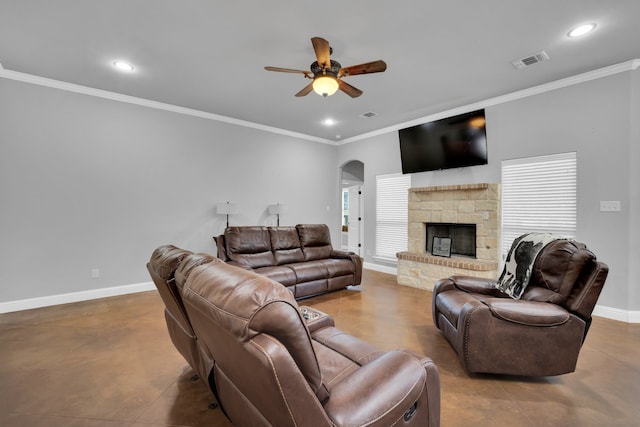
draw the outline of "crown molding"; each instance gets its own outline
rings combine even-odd
[[[332,145],[337,145],[335,141],[300,133],[225,116],[146,99],[104,90],[89,87],[47,78],[5,69],[0,63],[0,77],[8,79],[91,96],[142,106],[215,121],[222,122],[295,138]]]
[[[458,107],[442,112],[384,128],[342,140],[337,145],[341,145],[366,139],[420,124],[488,107],[505,103],[548,92],[597,79],[629,71],[633,71],[640,67],[640,58],[627,61],[559,80],[525,89],[485,100],[479,102]]]
[[[48,87],[102,98],[201,118],[231,124],[305,140],[336,146],[344,145],[435,120],[524,98],[628,71],[633,71],[640,67],[640,58],[627,61],[552,82],[536,86],[441,112],[355,136],[340,141],[336,141],[295,132],[220,115],[160,102],[89,87],[5,69],[0,62],[0,77]]]

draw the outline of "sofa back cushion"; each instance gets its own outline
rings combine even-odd
[[[307,261],[329,258],[333,249],[332,247],[330,234],[328,226],[325,224],[300,224],[295,226],[297,228],[304,256],[304,260]]]
[[[270,227],[269,229],[271,241],[271,245],[276,263],[278,265],[296,263],[304,261],[304,257],[297,229],[291,226],[289,227]]]
[[[596,256],[583,244],[575,241],[562,239],[554,241],[546,245],[538,255],[535,261],[529,285],[522,295],[523,300],[547,302],[563,305],[569,296],[586,266],[594,262]]]
[[[270,234],[268,228],[263,226],[234,226],[226,228],[225,232],[226,255],[229,259],[247,267],[256,268],[275,265],[275,260],[272,252]]]
[[[195,268],[207,263],[222,263],[221,260],[209,254],[201,253],[190,253],[185,256],[175,272],[175,283],[181,294],[182,294],[182,289],[188,277]]]

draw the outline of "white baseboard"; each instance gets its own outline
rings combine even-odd
[[[141,292],[155,290],[155,285],[151,282],[143,282],[143,283],[76,292],[5,302],[0,302],[0,313],[6,313],[25,310],[70,303]],[[640,323],[640,311],[632,311],[597,305],[592,315],[629,323]],[[397,269],[393,267],[365,262],[363,268],[369,269],[389,274],[397,275]]]
[[[640,323],[640,311],[632,311],[615,308],[596,305],[592,315],[625,322],[628,323]]]
[[[76,292],[47,296],[21,300],[4,302],[0,302],[0,313],[6,313],[31,309],[83,301],[147,291],[156,289],[152,281],[143,283],[105,288]]]
[[[397,275],[397,269],[396,267],[386,266],[378,264],[366,262],[363,263],[363,268],[381,272],[390,274]]]

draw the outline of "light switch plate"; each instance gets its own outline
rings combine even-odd
[[[600,201],[600,211],[605,212],[619,212],[621,209],[621,202],[619,201]]]

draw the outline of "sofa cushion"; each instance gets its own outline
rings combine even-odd
[[[349,275],[354,274],[355,268],[355,264],[348,259],[336,259],[330,258],[328,259],[322,260],[323,264],[327,267],[328,278]]]
[[[257,268],[253,270],[253,271],[266,277],[270,279],[280,283],[285,286],[292,286],[296,284],[296,275],[294,271],[286,266],[266,266],[264,267]]]
[[[305,261],[324,259],[330,258],[332,250],[331,238],[328,226],[325,224],[300,224],[295,226],[298,231]]]
[[[271,247],[273,252],[276,264],[279,265],[300,262],[304,261],[304,256],[302,251],[297,229],[292,226],[288,227],[270,227],[269,230],[271,243]]]
[[[238,263],[238,264],[252,268],[256,268],[275,265],[275,260],[271,248],[271,242],[269,230],[265,227],[261,226],[244,226],[240,227],[228,227],[225,231],[226,252],[229,259]]]
[[[325,279],[329,277],[329,273],[327,267],[323,261],[324,260],[317,260],[315,261],[309,261],[300,263],[288,264],[287,267],[291,269],[295,274],[297,279],[297,283],[301,283],[321,279]]]

